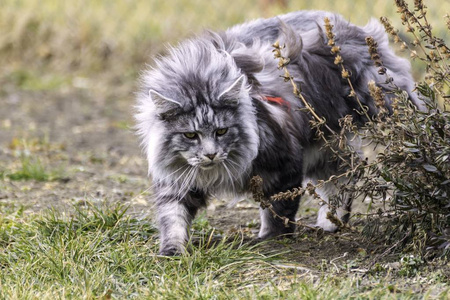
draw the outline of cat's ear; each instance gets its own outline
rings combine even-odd
[[[246,86],[246,79],[245,75],[241,75],[234,83],[219,95],[218,99],[222,102],[227,105],[233,106],[237,106],[238,105],[241,98],[245,95],[247,91]]]
[[[173,111],[178,109],[182,107],[182,105],[178,102],[174,100],[164,96],[157,92],[153,90],[149,90],[149,96],[159,112],[160,113],[172,112]]]

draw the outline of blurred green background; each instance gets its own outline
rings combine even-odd
[[[231,1],[227,0],[167,0],[163,1],[151,0],[120,1],[94,0],[87,1],[79,0],[72,1],[54,0],[0,0],[0,80],[12,80],[26,88],[53,88],[73,80],[75,75],[89,76],[95,74],[131,79],[136,77],[144,62],[149,62],[151,56],[164,50],[167,43],[173,44],[180,39],[196,33],[205,28],[220,30],[244,21],[261,17],[269,17],[294,10],[309,9],[327,10],[340,13],[353,23],[363,25],[372,17],[388,16],[397,28],[401,28],[401,23],[396,11],[394,0],[254,0]],[[430,0],[425,2],[429,9],[428,18],[434,26],[436,33],[446,38],[446,28],[443,16],[450,11],[450,0]],[[34,75],[41,79],[28,79]]]

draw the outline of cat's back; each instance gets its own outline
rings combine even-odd
[[[282,28],[281,23],[286,24],[299,34],[312,31],[318,31],[320,26],[319,24],[324,24],[324,18],[327,17],[332,20],[336,18],[340,19],[339,15],[323,11],[306,10],[304,11],[297,11],[271,18],[265,19],[262,18],[254,20],[238,25],[232,27],[226,31],[227,35],[231,36],[247,45],[252,44],[255,39],[272,43],[276,41],[280,36]]]

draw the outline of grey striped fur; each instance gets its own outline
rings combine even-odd
[[[370,35],[377,41],[382,59],[396,85],[407,91],[418,107],[423,106],[412,92],[414,86],[408,61],[396,56],[389,47],[387,37],[381,25],[373,19],[364,27],[355,26],[336,14],[319,11],[300,11],[268,19],[260,19],[233,27],[222,33],[207,32],[170,48],[167,55],[155,59],[152,67],[142,74],[136,109],[137,130],[148,160],[150,175],[152,179],[160,232],[161,254],[170,255],[183,252],[188,236],[188,228],[198,209],[207,204],[209,198],[214,196],[231,198],[248,192],[250,177],[260,175],[264,183],[263,190],[266,197],[302,185],[308,179],[317,180],[338,173],[337,163],[330,161],[329,153],[320,150],[320,145],[314,138],[314,131],[309,127],[309,114],[297,110],[303,104],[293,95],[291,85],[279,77],[284,73],[277,68],[278,61],[273,58],[272,44],[277,40],[286,45],[283,54],[290,58],[289,71],[302,88],[303,95],[312,104],[319,115],[325,117],[330,127],[339,130],[338,120],[347,114],[353,115],[355,121],[361,123],[366,120],[354,111],[358,106],[354,99],[348,97],[350,90],[348,85],[341,77],[339,67],[335,65],[324,32],[324,16],[330,18],[345,65],[351,72],[351,80],[358,95],[371,114],[377,111],[367,89],[368,81],[373,80],[388,90],[383,84],[385,77],[378,74],[369,56],[365,38]],[[261,226],[259,237],[266,238],[294,232],[294,226],[285,227],[282,222],[267,211],[261,210]],[[294,221],[300,198],[293,201],[276,202],[272,205],[278,214]],[[327,206],[319,211],[318,225],[330,231],[337,228],[326,219]],[[290,104],[290,108],[266,101],[265,96],[280,97]],[[325,201],[336,191],[330,186],[319,191]],[[351,202],[336,213],[344,219],[348,216]],[[195,133],[194,138],[188,138],[184,133]]]

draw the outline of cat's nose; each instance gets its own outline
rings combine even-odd
[[[205,154],[205,156],[209,158],[211,160],[213,160],[215,157],[217,153],[214,153],[210,154]]]

